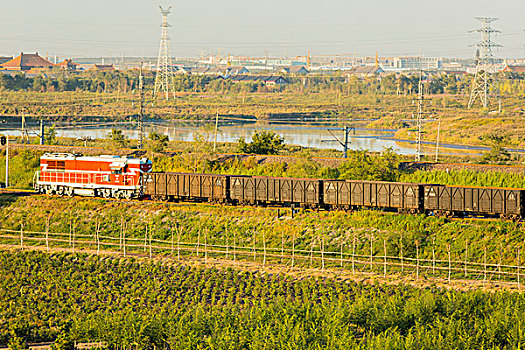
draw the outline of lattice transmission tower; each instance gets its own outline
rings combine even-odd
[[[492,42],[492,34],[499,33],[501,31],[492,28],[491,24],[498,19],[496,18],[480,17],[475,18],[482,23],[482,28],[472,31],[481,33],[481,41],[476,44],[477,49],[476,58],[476,71],[468,104],[468,108],[471,108],[478,98],[483,106],[484,107],[488,107],[490,99],[490,92],[492,83],[490,75],[496,72],[496,66],[497,60],[491,49],[502,46]]]
[[[170,90],[174,95],[173,68],[170,53],[170,47],[169,43],[170,39],[168,33],[168,29],[170,26],[167,19],[172,7],[170,5],[167,9],[163,9],[162,6],[159,6],[163,21],[161,26],[162,30],[158,60],[157,65],[157,72],[155,80],[154,95],[156,97],[160,94],[164,94],[166,99],[169,99]]]

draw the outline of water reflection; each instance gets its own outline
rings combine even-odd
[[[284,137],[285,143],[299,146],[342,150],[341,146],[334,138],[333,134],[342,141],[344,140],[344,132],[342,128],[338,129],[331,126],[316,125],[311,123],[277,123],[273,122],[259,123],[220,123],[217,135],[217,142],[236,142],[240,137],[244,137],[247,141],[251,141],[251,136],[254,130],[262,130],[273,131]],[[415,153],[414,148],[403,147],[388,137],[393,137],[393,130],[375,130],[360,128],[356,126],[349,135],[349,149],[364,149],[377,152],[381,151],[386,147],[392,147],[397,153],[411,155]],[[209,124],[181,121],[161,122],[146,122],[145,129],[147,133],[154,131],[167,134],[171,140],[192,141],[197,133],[205,133],[210,141],[214,140],[214,123]],[[110,130],[117,127],[122,129],[127,138],[138,139],[138,133],[135,125],[127,123],[117,125],[112,123],[101,123],[97,125],[71,125],[56,123],[57,137],[80,138],[84,137],[99,138],[107,138]],[[18,126],[5,125],[10,129],[1,132],[13,136],[20,136],[21,132]],[[37,123],[29,127],[36,132],[39,132]]]

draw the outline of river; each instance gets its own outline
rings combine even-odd
[[[289,121],[241,122],[219,122],[217,137],[217,142],[236,142],[241,136],[250,141],[254,130],[274,131],[283,137],[286,144],[317,148],[342,150],[342,145],[335,139],[337,138],[344,143],[344,132],[342,127],[326,126],[319,122]],[[348,137],[349,149],[358,150],[362,149],[378,153],[388,146],[401,155],[414,155],[416,150],[412,140],[398,140],[393,138],[396,130],[384,129],[369,129],[362,127],[363,123],[353,122],[349,124],[351,128]],[[107,138],[112,129],[120,128],[128,139],[138,139],[138,134],[135,123],[118,123],[110,122],[69,124],[57,122],[55,126],[58,137],[77,138],[89,137],[93,139]],[[214,141],[214,123],[176,120],[172,121],[157,121],[145,122],[145,129],[146,133],[153,131],[167,134],[171,140],[184,141],[193,141],[197,133],[205,134],[209,141]],[[487,147],[442,144],[441,146],[456,155],[472,155],[488,149]],[[0,133],[19,137],[21,133],[20,122],[9,121],[0,126]],[[36,136],[39,131],[39,126],[34,120],[28,120],[29,136]],[[421,142],[431,148],[433,154],[435,147],[435,140]],[[523,150],[509,150],[515,152],[523,152]],[[449,153],[439,152],[443,154]]]

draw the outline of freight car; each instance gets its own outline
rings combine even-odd
[[[306,179],[286,178],[255,176],[230,176],[230,197],[233,204],[243,204],[262,205],[275,204],[296,205],[305,208],[321,208],[323,204],[322,187],[322,180],[314,179]]]
[[[448,186],[436,185],[424,185],[425,191],[425,209],[437,216],[457,217],[472,215],[498,216],[504,219],[519,220],[525,217],[525,189],[514,189],[487,187]]]
[[[420,184],[371,181],[341,180],[323,180],[324,198],[324,202],[326,209],[341,209],[348,210],[362,208],[372,208],[391,209],[406,213],[420,213],[424,212],[424,185]]]
[[[229,200],[230,176],[223,175],[209,174],[168,173],[164,172],[153,172],[144,174],[142,178],[142,183],[145,196],[148,196],[155,200],[194,201],[205,201],[213,203],[225,203]]]

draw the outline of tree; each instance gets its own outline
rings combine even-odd
[[[239,138],[237,147],[240,153],[256,154],[269,155],[278,154],[280,150],[284,149],[284,138],[274,132],[270,131],[254,131],[251,143],[247,143],[243,137]]]
[[[122,132],[122,130],[114,129],[112,129],[108,134],[108,138],[111,142],[112,145],[114,149],[123,148],[127,146],[127,142],[126,137]]]
[[[52,145],[56,144],[56,134],[57,136],[55,125],[54,125],[50,127],[44,132],[44,137],[47,144]]]
[[[193,162],[193,168],[195,173],[200,169],[201,172],[206,172],[205,171],[209,166],[209,159],[213,152],[213,148],[211,140],[214,128],[210,126],[206,126],[201,128],[193,134],[193,140],[192,144],[194,153],[191,155],[189,161]]]
[[[504,134],[496,133],[490,133],[492,134],[485,135],[481,138],[488,141],[492,148],[489,151],[485,152],[482,158],[481,163],[485,164],[490,163],[494,163],[501,164],[507,162],[511,160],[511,156],[509,152],[505,148],[503,145],[508,141],[508,135]]]
[[[168,135],[164,135],[164,134],[153,131],[149,135],[150,142],[149,143],[150,149],[155,152],[161,152],[167,147],[169,139]]]

